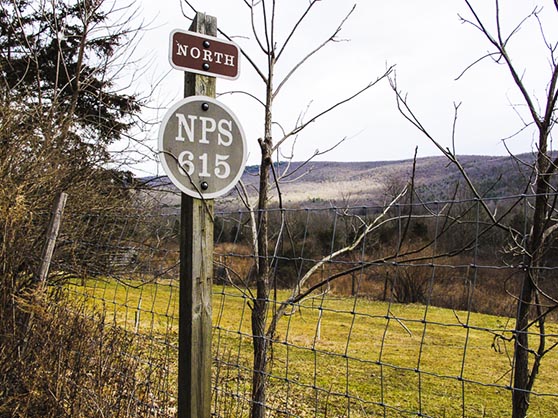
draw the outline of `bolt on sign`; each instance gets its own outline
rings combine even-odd
[[[239,61],[240,51],[238,46],[234,42],[224,41],[216,37],[201,34],[194,32],[178,30],[171,31],[170,38],[170,62],[173,67],[180,70],[187,71],[208,76],[236,79],[239,75]]]
[[[165,172],[176,186],[183,192],[192,197],[200,199],[212,199],[224,195],[233,188],[240,179],[246,163],[247,149],[244,132],[236,116],[223,104],[212,98],[204,96],[191,96],[181,100],[173,105],[164,116],[159,132],[158,147],[161,162]]]

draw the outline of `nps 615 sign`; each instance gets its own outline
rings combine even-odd
[[[212,98],[204,96],[190,96],[174,104],[165,114],[159,131],[158,148],[161,162],[166,173],[174,184],[183,192],[195,198],[212,199],[223,195],[234,187],[242,175],[246,161],[246,143],[243,130],[236,117],[225,105]]]

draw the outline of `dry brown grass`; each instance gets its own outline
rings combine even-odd
[[[44,294],[29,294],[13,299],[11,305],[3,307],[1,315],[0,378],[0,417],[100,417],[171,416],[173,400],[158,393],[156,404],[153,390],[143,383],[154,380],[145,378],[147,374],[157,369],[156,359],[149,358],[149,364],[144,364],[147,358],[135,336],[116,327],[106,325],[101,315],[84,315],[85,309],[71,310],[63,297],[57,297],[54,302]]]
[[[408,267],[400,267],[379,266],[341,277],[330,284],[330,290],[335,294],[343,296],[358,295],[375,300],[391,300],[402,303],[421,303],[449,309],[466,310],[482,313],[510,317],[514,316],[516,305],[516,296],[519,292],[520,274],[504,269],[478,268],[476,273],[471,267],[461,264],[461,267],[437,267],[433,270],[430,266]]]

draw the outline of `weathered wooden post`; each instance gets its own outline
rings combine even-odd
[[[62,220],[63,214],[67,199],[67,193],[61,192],[55,200],[47,233],[47,239],[44,246],[41,259],[41,263],[36,278],[36,280],[41,288],[45,288],[47,280],[51,262]]]
[[[179,321],[178,418],[210,418],[211,409],[211,353],[213,250],[213,215],[214,201],[207,199],[201,200],[182,193],[181,199],[180,246],[180,288]],[[216,93],[216,78],[185,71],[184,87],[184,97],[201,95],[214,98]],[[217,32],[217,23],[215,18],[198,13],[189,29],[193,32],[215,36]]]
[[[185,70],[184,99],[172,106],[164,117],[159,134],[159,151],[162,164],[168,176],[181,191],[179,337],[178,394],[178,418],[209,418],[211,414],[211,362],[213,247],[214,221],[213,217],[214,199],[232,189],[243,173],[246,157],[246,145],[243,131],[237,119],[228,108],[215,100],[216,84],[215,76],[234,78],[238,76],[239,49],[235,44],[217,39],[217,19],[198,12],[189,31],[176,30],[171,33],[170,50],[170,60],[173,67]]]

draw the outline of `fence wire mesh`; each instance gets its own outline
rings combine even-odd
[[[472,199],[373,206],[269,210],[271,252],[265,256],[271,268],[270,293],[265,321],[269,346],[266,376],[267,394],[264,407],[270,417],[460,416],[464,417],[510,416],[513,381],[515,318],[521,283],[526,274],[523,239],[529,234],[533,196],[513,196],[480,200]],[[122,353],[134,359],[134,367],[127,370],[134,382],[133,393],[128,397],[127,414],[143,416],[175,416],[177,395],[178,323],[179,214],[175,208],[137,208],[122,212],[81,214],[84,227],[74,229],[63,225],[51,274],[51,283],[89,311],[103,324],[126,332],[130,343]],[[256,271],[253,233],[257,231],[254,211],[221,211],[215,214],[215,239],[213,317],[213,374],[212,415],[222,417],[248,417],[252,401],[253,351],[252,312]],[[538,283],[537,307],[529,333],[533,356],[542,359],[530,396],[531,416],[552,416],[558,408],[558,330],[555,309],[558,296],[557,249],[551,243],[535,273]]]

